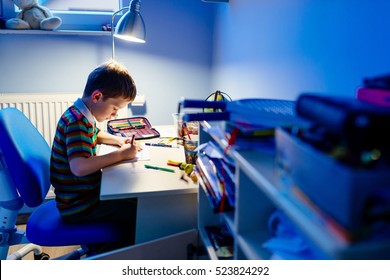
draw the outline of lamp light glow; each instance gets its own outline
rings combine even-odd
[[[132,0],[129,6],[121,9],[116,12],[112,15],[111,27],[112,47],[112,59],[115,60],[115,52],[114,37],[129,41],[140,43],[145,43],[146,34],[146,30],[144,21],[140,13],[141,0]],[[114,27],[114,19],[116,15],[127,9],[128,10],[119,20],[115,28]]]

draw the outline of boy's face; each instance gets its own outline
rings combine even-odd
[[[117,114],[118,110],[123,108],[128,105],[131,101],[129,99],[125,99],[122,97],[111,98],[107,98],[103,101],[103,96],[101,92],[96,93],[92,94],[92,108],[90,108],[91,112],[97,121],[100,122],[114,118]]]

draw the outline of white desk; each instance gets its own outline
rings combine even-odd
[[[125,162],[103,169],[101,188],[101,200],[128,198],[138,198],[137,211],[136,234],[136,243],[140,243],[187,230],[197,228],[197,199],[198,185],[191,182],[186,183],[185,181],[180,179],[183,171],[179,170],[177,167],[167,166],[168,159],[183,162],[185,161],[184,151],[183,147],[176,148],[145,146],[149,150],[150,160],[131,162]],[[162,137],[167,136],[174,136],[175,132],[173,126],[159,126],[155,127],[160,133]],[[144,164],[147,164],[175,169],[175,173],[144,168]],[[104,152],[105,147],[103,144],[100,148],[100,153]],[[153,142],[158,140],[157,138],[144,141],[147,142]]]

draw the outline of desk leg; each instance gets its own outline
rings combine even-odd
[[[150,197],[138,197],[137,213],[136,236],[135,244],[152,240],[176,233],[192,229],[197,229],[197,193],[189,193],[191,194],[169,195]]]

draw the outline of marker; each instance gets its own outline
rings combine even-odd
[[[129,124],[113,124],[110,126],[114,129],[120,129],[118,130],[127,129],[140,129],[145,127],[145,125],[141,124],[127,125]]]
[[[174,173],[175,171],[175,170],[167,168],[155,166],[150,165],[146,164],[143,166],[148,169],[153,169],[163,171],[170,172]]]
[[[150,146],[155,146],[168,147],[172,147],[172,145],[165,144],[161,143],[145,143],[145,145]]]
[[[143,121],[143,120],[134,121],[126,120],[118,120],[120,121],[111,122],[110,124],[112,128],[117,129],[138,129],[146,127]]]
[[[178,148],[177,146],[173,146],[169,144],[157,143],[145,143],[145,145],[150,146],[164,147],[177,148]]]

